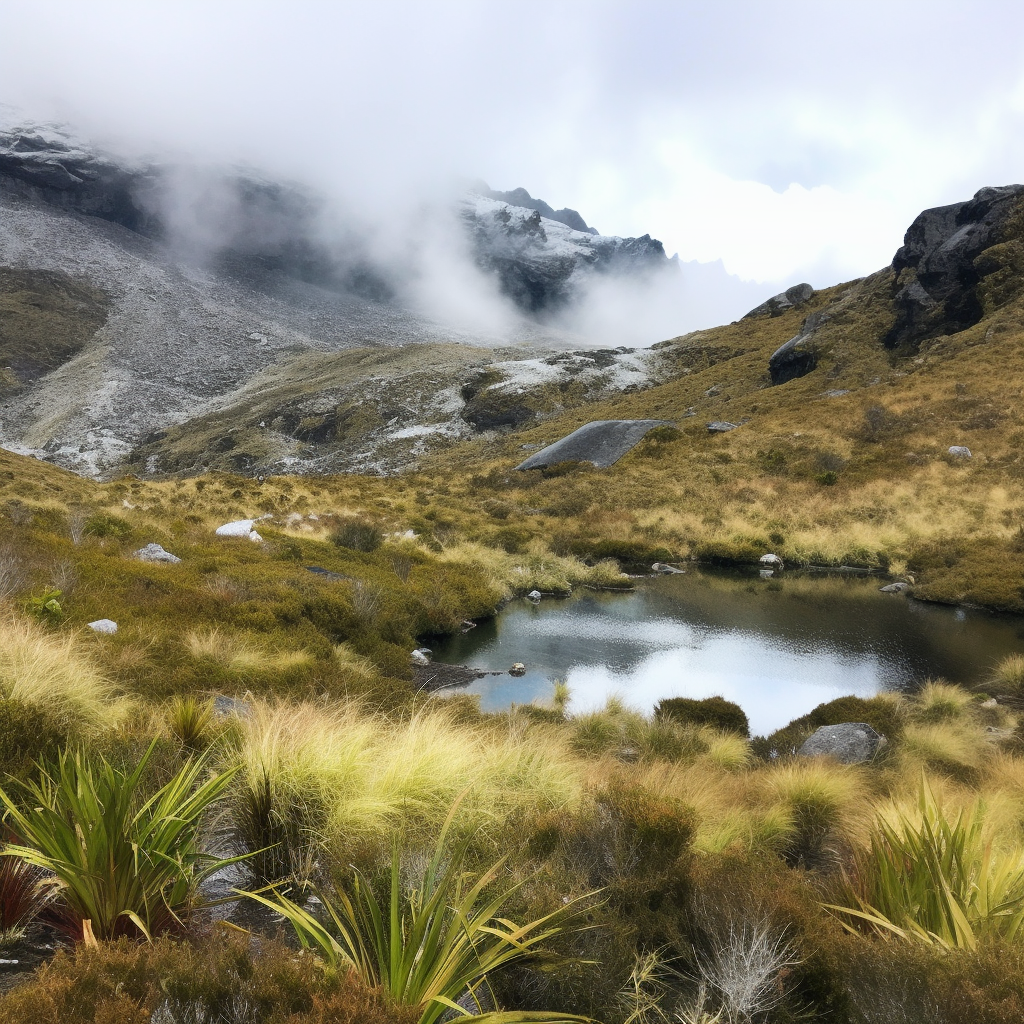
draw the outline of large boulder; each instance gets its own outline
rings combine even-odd
[[[769,359],[769,373],[773,385],[779,385],[804,376],[817,368],[817,352],[814,340],[817,329],[825,322],[826,318],[821,312],[810,313],[804,322],[799,333],[777,349]]]
[[[673,425],[667,420],[609,420],[588,423],[560,440],[529,457],[515,468],[519,470],[538,469],[564,462],[590,462],[597,467],[605,468],[613,464],[634,447],[648,432],[656,427]]]
[[[982,188],[972,200],[927,210],[918,216],[907,231],[903,245],[896,253],[892,265],[897,274],[895,298],[897,320],[884,339],[887,348],[912,347],[926,338],[957,333],[977,323],[984,313],[979,287],[985,278],[1005,268],[1007,254],[996,252],[982,258],[983,253],[1020,234],[1019,218],[1015,217],[1024,193],[1024,185]]]
[[[794,307],[802,304],[810,299],[814,294],[814,288],[809,283],[802,283],[793,286],[765,301],[747,313],[742,319],[766,317],[776,317]]]
[[[886,740],[869,725],[865,723],[843,723],[819,727],[799,748],[798,755],[805,757],[826,756],[843,763],[852,764],[871,760]]]

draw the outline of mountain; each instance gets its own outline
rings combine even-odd
[[[482,283],[511,299],[519,313],[503,313],[492,328],[426,312],[404,294],[416,268],[374,259],[368,239],[337,221],[326,198],[298,185],[271,181],[251,171],[223,172],[120,158],[100,152],[57,126],[21,125],[0,131],[0,443],[89,475],[111,474],[139,463],[135,453],[184,423],[225,421],[224,432],[211,440],[211,452],[229,452],[233,469],[264,473],[292,466],[310,471],[400,467],[433,443],[472,434],[475,426],[457,416],[464,373],[449,366],[437,346],[463,345],[452,365],[478,367],[519,355],[550,359],[583,341],[545,317],[580,300],[589,280],[675,272],[656,240],[606,238],[477,193],[468,193],[453,212],[454,223],[463,225],[465,257]],[[273,398],[253,426],[262,439],[247,450],[236,435],[255,394],[268,398]],[[163,461],[148,448],[142,464],[154,470],[196,470],[212,461],[203,454]],[[363,407],[352,428],[347,408],[352,402]],[[340,357],[367,346],[379,352]],[[407,395],[396,381],[410,374]]]

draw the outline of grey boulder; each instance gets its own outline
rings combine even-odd
[[[845,764],[852,764],[871,760],[886,740],[869,725],[865,723],[843,723],[819,727],[800,747],[798,754],[804,757],[826,756]]]
[[[709,433],[723,433],[731,431],[737,428],[740,424],[736,424],[726,421],[712,421],[707,424],[707,429]]]
[[[880,588],[880,592],[885,593],[900,593],[909,589],[909,584],[902,581],[898,581]]]
[[[805,302],[813,296],[814,290],[810,284],[802,283],[793,286],[767,300],[747,313],[742,319],[765,317],[776,317],[792,308]]]
[[[182,562],[180,558],[165,550],[161,545],[155,543],[151,543],[133,553],[134,557],[139,560],[147,562],[155,562],[173,564]]]
[[[531,456],[517,466],[517,470],[539,469],[565,462],[590,462],[598,468],[605,468],[612,465],[633,448],[652,428],[672,425],[670,421],[652,420],[620,420],[594,421],[579,428],[560,440]]]
[[[809,314],[804,322],[799,333],[777,349],[769,359],[769,372],[772,384],[776,386],[804,376],[811,372],[817,367],[818,353],[814,341],[817,330],[826,322],[827,318],[819,312]]]
[[[104,619],[96,620],[87,624],[89,628],[98,633],[105,634],[115,634],[118,630],[118,626],[116,622],[105,617]]]
[[[949,455],[955,458],[964,459],[968,459],[972,458],[972,453],[969,447],[959,445],[949,446],[948,453]]]

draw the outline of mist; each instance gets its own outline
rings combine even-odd
[[[577,297],[548,321],[585,344],[643,344],[737,318],[769,295],[805,279],[818,288],[869,273],[888,263],[913,217],[923,208],[966,198],[980,187],[1019,180],[1024,162],[1024,13],[997,2],[867,2],[841,11],[816,4],[533,3],[441,2],[425,5],[220,0],[210,3],[24,2],[0,10],[0,31],[8,42],[0,69],[0,99],[30,119],[61,121],[110,151],[173,168],[156,198],[175,247],[207,260],[226,247],[307,245],[328,253],[339,283],[374,287],[429,316],[490,338],[512,337],[523,330],[523,315],[475,259],[458,218],[462,182],[480,177],[499,190],[523,186],[555,207],[572,206],[605,235],[657,237],[680,261],[644,281],[597,275],[579,284]],[[292,182],[294,203],[256,221],[240,206],[227,169],[242,166],[269,183]],[[982,47],[965,51],[961,41],[996,23]]]

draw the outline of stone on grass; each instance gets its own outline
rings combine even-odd
[[[888,742],[866,723],[842,723],[820,727],[800,747],[798,754],[805,757],[827,756],[847,765],[871,760],[882,745]]]
[[[180,563],[181,559],[173,554],[165,550],[161,545],[155,543],[151,543],[134,552],[134,558],[145,562],[164,563],[173,564]]]
[[[762,565],[782,567],[784,564],[783,559],[779,556],[773,553],[766,553],[760,557],[759,561]]]
[[[107,618],[105,618],[88,623],[88,627],[98,633],[107,634],[115,634],[118,630],[118,626],[116,622]]]
[[[972,453],[968,446],[955,445],[949,447],[948,452],[949,455],[955,458],[968,459],[972,458]]]
[[[898,581],[880,588],[880,592],[885,593],[900,593],[909,589],[909,584],[902,581]]]
[[[708,433],[724,433],[736,429],[740,425],[725,421],[714,421],[707,423]]]
[[[216,536],[233,537],[249,537],[253,531],[253,527],[256,520],[252,519],[246,519],[228,523],[218,527],[215,531]]]

